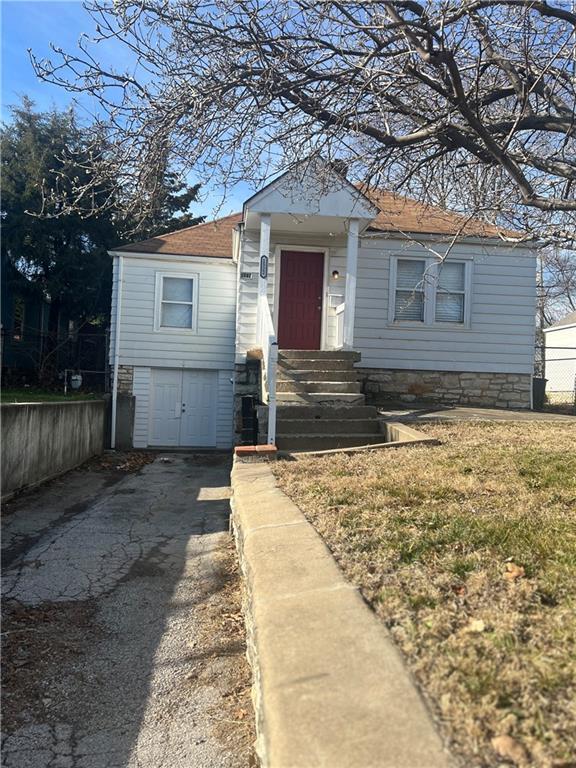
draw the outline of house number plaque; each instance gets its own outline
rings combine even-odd
[[[262,254],[260,261],[260,276],[262,279],[266,279],[268,274],[268,260],[269,262],[268,256]]]

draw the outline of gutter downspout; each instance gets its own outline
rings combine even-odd
[[[116,436],[117,397],[118,391],[118,374],[120,346],[120,332],[121,310],[123,282],[123,256],[118,254],[118,273],[117,296],[115,324],[114,353],[114,363],[112,399],[111,428],[111,448],[115,450]]]

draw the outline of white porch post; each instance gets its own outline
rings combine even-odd
[[[257,317],[257,340],[259,340],[261,333],[261,317],[260,306],[262,297],[266,298],[267,294],[268,276],[267,278],[269,260],[270,242],[271,214],[262,213],[260,217],[260,233],[259,256],[258,298]]]
[[[349,225],[347,243],[346,276],[343,339],[343,343],[344,349],[353,349],[357,274],[359,227],[359,219],[351,219]]]

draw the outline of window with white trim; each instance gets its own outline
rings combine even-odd
[[[196,331],[198,275],[186,275],[170,273],[156,273],[156,299],[155,326],[156,330],[169,330],[176,331],[181,330]]]
[[[435,259],[393,257],[392,262],[391,305],[390,320],[397,323],[421,323],[425,325],[444,324],[465,326],[469,324],[470,306],[470,280],[471,260],[447,260],[440,263]]]

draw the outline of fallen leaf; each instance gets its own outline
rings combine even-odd
[[[491,743],[493,748],[500,756],[513,762],[517,765],[527,765],[528,761],[528,753],[522,744],[510,736],[506,735],[501,735],[492,739]]]
[[[518,565],[513,562],[507,562],[504,575],[504,578],[510,581],[513,581],[523,577],[525,574],[525,569],[521,566]]]

